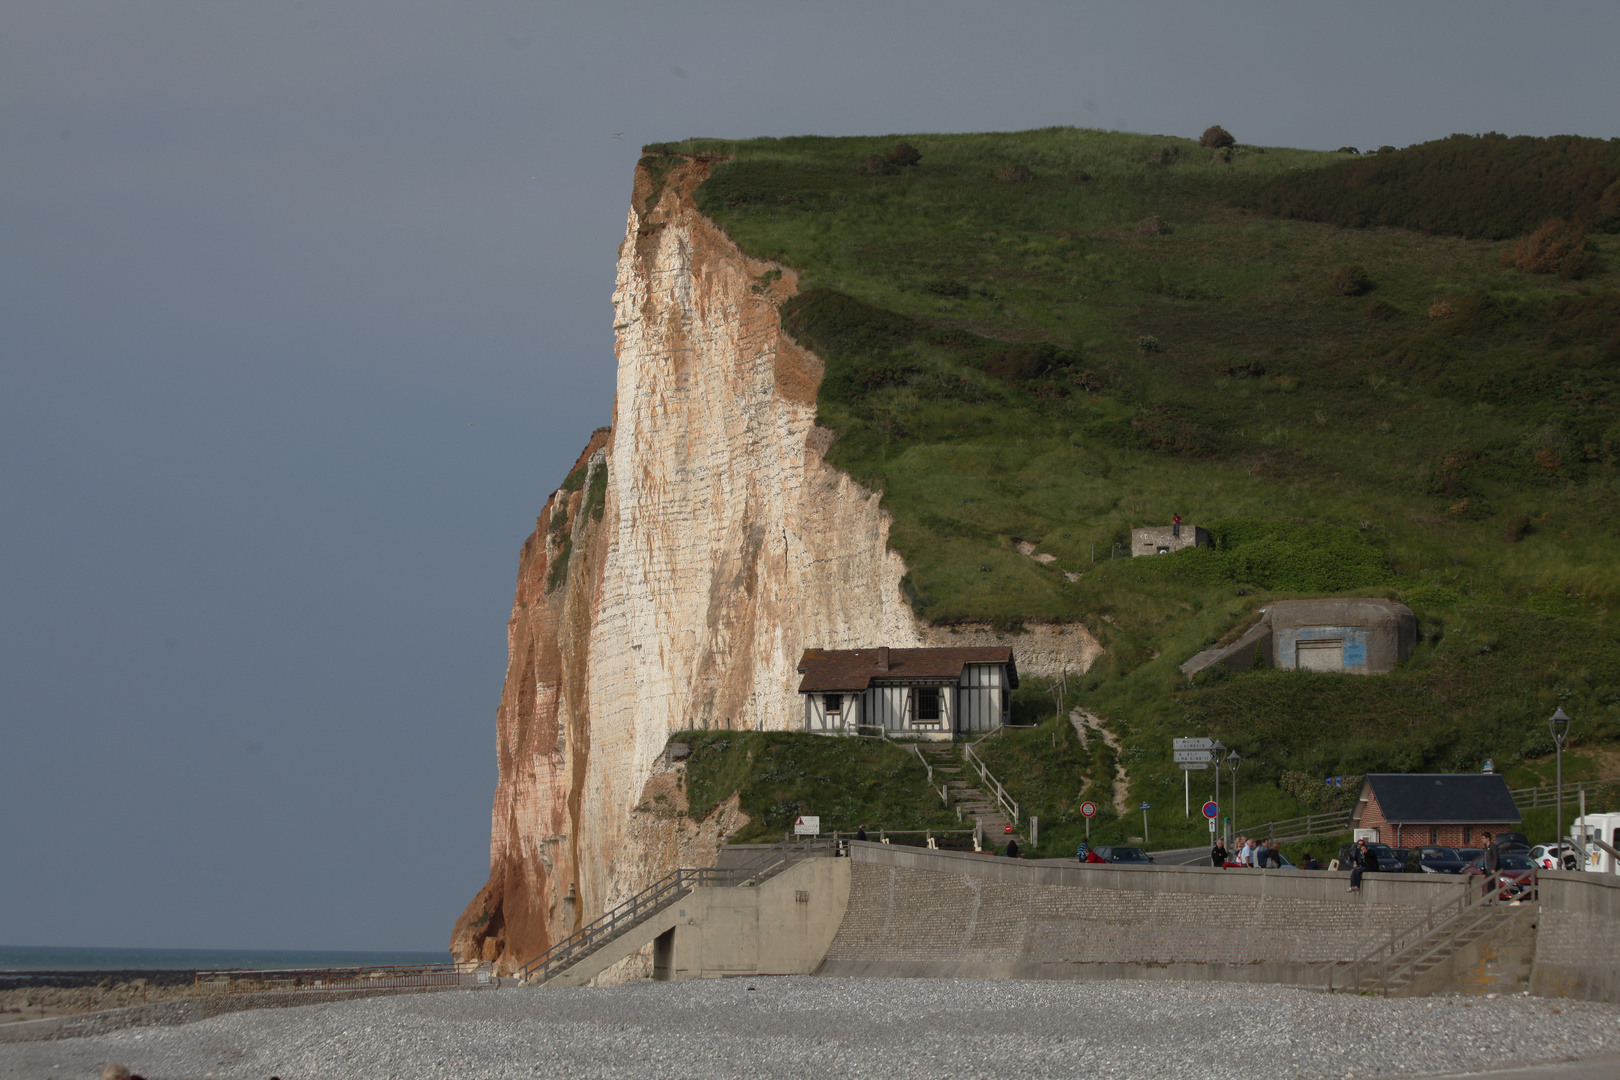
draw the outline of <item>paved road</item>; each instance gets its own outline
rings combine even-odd
[[[1518,1074],[1565,1080],[1615,1080],[1620,1049],[1620,1007],[1514,996],[1491,999],[1383,999],[1221,983],[824,979],[797,977],[674,983],[640,982],[612,989],[516,989],[385,998],[234,1014],[182,1027],[131,1029],[93,1038],[0,1045],[0,1078],[92,1078],[114,1060],[153,1080],[330,1080],[445,1077],[460,1080],[509,1080],[516,1077],[813,1080],[825,1077],[1160,1080],[1317,1080],[1373,1076],[1456,1075],[1574,1055],[1594,1060]]]
[[[1150,852],[1151,856],[1157,864],[1166,865],[1210,865],[1209,846],[1202,847]]]

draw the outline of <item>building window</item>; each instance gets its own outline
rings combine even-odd
[[[1429,842],[1432,845],[1439,845],[1439,831],[1437,827],[1430,827],[1429,831],[1430,835]]]
[[[842,709],[842,701],[843,695],[839,694],[824,694],[824,712],[828,715],[836,715],[841,713]]]
[[[915,715],[918,722],[929,722],[936,723],[940,721],[940,696],[938,687],[917,687],[915,691],[916,711]]]
[[[1464,827],[1462,831],[1462,846],[1470,846],[1472,841],[1472,827]]]

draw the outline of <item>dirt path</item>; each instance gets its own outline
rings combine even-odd
[[[1129,778],[1122,759],[1120,742],[1117,736],[1106,728],[1098,717],[1082,708],[1077,707],[1070,712],[1070,719],[1084,747],[1089,746],[1088,729],[1093,732],[1115,751],[1115,775],[1113,784],[1112,803],[1117,813],[1123,818],[1129,811]]]

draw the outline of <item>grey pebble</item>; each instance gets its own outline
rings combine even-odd
[[[750,979],[671,983],[638,982],[615,988],[483,990],[403,996],[231,1014],[182,1027],[129,1029],[92,1038],[0,1045],[0,1078],[94,1077],[113,1060],[150,1079],[328,1080],[441,1077],[471,1080],[567,1076],[571,1080],[862,1077],[952,1078],[1139,1077],[1210,1080],[1371,1077],[1459,1072],[1620,1052],[1620,1007],[1527,997],[1395,999],[1330,995],[1272,986],[1148,981],[1059,982],[755,977]]]

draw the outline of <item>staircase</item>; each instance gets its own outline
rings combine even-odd
[[[1352,977],[1336,990],[1386,996],[1420,996],[1448,989],[1460,989],[1458,982],[1477,982],[1510,991],[1528,986],[1528,967],[1521,973],[1503,945],[1530,932],[1532,949],[1537,908],[1533,903],[1501,901],[1498,888],[1488,887],[1482,878],[1469,876],[1459,880],[1460,892],[1433,905],[1421,918],[1373,947],[1351,967]],[[1457,970],[1459,958],[1480,971],[1466,978]]]
[[[1027,843],[1019,828],[1018,807],[985,769],[982,778],[977,770],[969,767],[965,758],[968,748],[952,743],[931,742],[917,745],[918,751],[930,765],[933,773],[943,775],[953,803],[965,819],[982,821],[984,837],[1001,843],[1014,838],[1022,845]],[[1005,830],[1010,823],[1014,831],[1009,834]]]
[[[755,887],[808,857],[835,854],[834,841],[813,837],[775,844],[740,866],[732,868],[680,868],[669,873],[524,965],[517,974],[529,985],[543,985],[561,980],[574,983],[585,981],[568,975],[596,956],[598,971],[645,944],[646,933],[635,933],[650,927],[655,931],[663,929],[662,925],[652,926],[659,917],[697,888],[727,887],[732,888]]]

